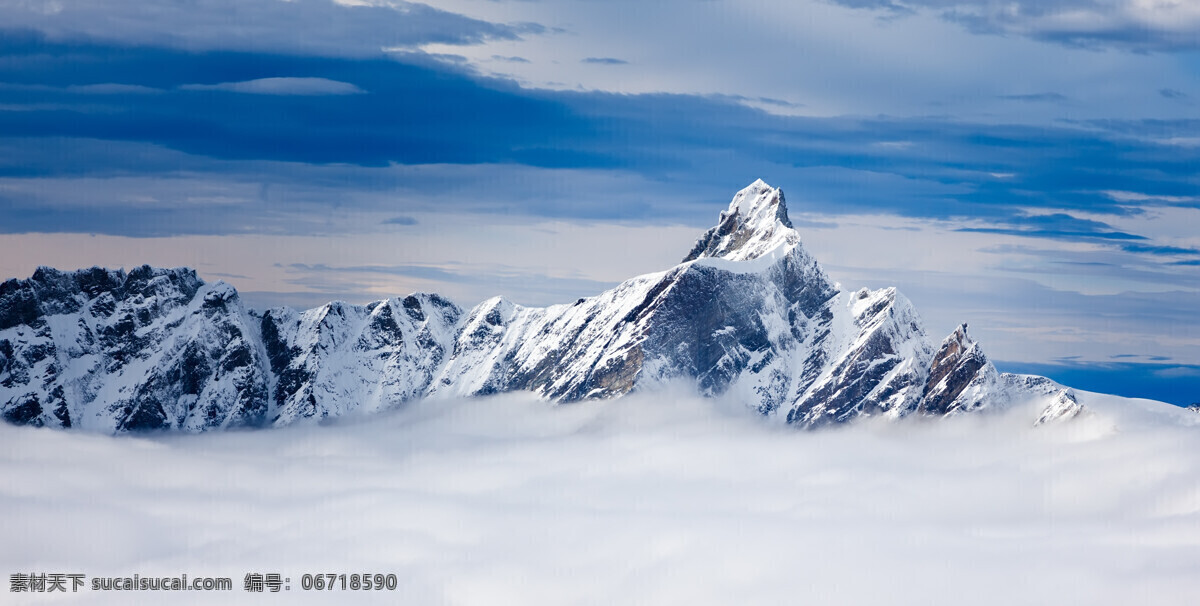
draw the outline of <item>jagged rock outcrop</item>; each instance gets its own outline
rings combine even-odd
[[[74,426],[115,431],[178,429],[186,431],[261,425],[267,414],[268,379],[260,363],[257,335],[233,288],[223,283],[207,285],[189,269],[157,269],[145,266],[127,272],[98,269],[67,273],[40,267],[29,280],[10,280],[0,285],[0,413],[10,422],[33,425]]]
[[[922,403],[918,410],[923,413],[941,415],[972,411],[988,405],[995,394],[1000,375],[984,354],[978,344],[967,335],[967,325],[963,324],[945,339],[932,361]]]
[[[234,289],[226,283],[204,284],[192,270],[139,268],[128,273],[99,269],[65,272],[41,268],[29,279],[0,284],[0,413],[8,422],[113,431],[156,430],[202,431],[220,428],[273,425],[385,409],[415,398],[530,391],[557,402],[614,397],[662,381],[693,381],[701,394],[731,394],[759,413],[800,427],[816,427],[866,416],[949,415],[1002,406],[1024,397],[1049,402],[1038,424],[1079,414],[1075,395],[1047,379],[999,374],[962,325],[935,350],[913,305],[894,288],[842,292],[804,248],[790,221],[783,192],[758,180],[740,192],[679,265],[662,272],[635,277],[597,296],[545,308],[528,308],[495,297],[466,312],[437,295],[419,294],[360,305],[335,302],[303,313],[282,307],[259,313],[244,309]]]

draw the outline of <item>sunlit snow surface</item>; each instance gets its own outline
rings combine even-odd
[[[227,603],[231,596],[240,603],[569,604],[1197,604],[1200,592],[1200,415],[1164,405],[1077,392],[1089,412],[1069,422],[1030,428],[1031,409],[942,419],[862,420],[845,427],[806,432],[767,423],[733,402],[661,392],[554,407],[525,395],[415,402],[391,413],[269,431],[124,437],[0,425],[0,546],[0,570],[115,575],[230,576],[233,593],[90,592],[41,596],[43,603]],[[303,572],[395,572],[398,591],[355,595],[300,591]],[[253,571],[281,573],[293,579],[287,595],[243,593],[242,576]]]

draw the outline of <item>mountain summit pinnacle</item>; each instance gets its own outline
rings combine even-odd
[[[772,218],[777,219],[790,229],[792,225],[787,214],[786,204],[782,190],[778,188],[774,188],[760,179],[756,179],[754,182],[736,194],[726,212],[728,215],[739,211],[756,223],[766,222],[770,223]]]
[[[759,179],[737,193],[727,209],[720,214],[717,225],[706,232],[683,261],[686,262],[705,257],[716,257],[737,261],[755,259],[781,246],[794,246],[799,244],[799,236],[793,228],[788,216],[784,195],[781,189],[774,188]]]

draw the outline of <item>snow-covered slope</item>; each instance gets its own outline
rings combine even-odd
[[[529,391],[558,402],[615,397],[659,383],[686,381],[705,395],[733,395],[759,413],[796,426],[813,427],[869,416],[950,415],[1021,404],[1039,407],[1038,424],[1077,416],[1084,409],[1073,391],[1044,378],[999,374],[962,325],[935,349],[911,303],[893,288],[844,292],[826,276],[790,224],[783,192],[758,180],[740,192],[680,264],[665,271],[633,278],[600,295],[546,308],[526,308],[495,297],[465,312],[438,295],[418,294],[358,306],[335,302],[303,313],[282,307],[260,314],[244,309],[231,285],[202,283],[191,270],[139,268],[129,273],[96,268],[68,274],[42,267],[29,279],[0,284],[0,414],[13,423],[120,431],[154,429],[203,430],[230,427],[272,425],[384,409],[412,399]]]

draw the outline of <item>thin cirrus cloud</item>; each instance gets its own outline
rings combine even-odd
[[[68,91],[83,94],[110,95],[141,94],[154,94],[163,91],[150,87],[117,83],[100,83],[96,84],[76,85],[66,87]]]
[[[588,57],[581,60],[581,62],[586,64],[609,65],[627,65],[629,61],[610,57]]]
[[[415,225],[419,222],[415,218],[407,216],[396,216],[383,220],[382,224],[389,225],[410,226]]]
[[[983,227],[963,227],[958,230],[965,232],[992,233],[1033,237],[1062,239],[1067,240],[1117,240],[1121,241],[1146,240],[1144,236],[1122,232],[1103,222],[1080,218],[1064,213],[1053,213],[1044,215],[1020,216],[1009,217],[1003,220],[1003,226]],[[1157,252],[1151,250],[1142,252]],[[1156,251],[1162,253],[1167,251]]]
[[[487,40],[518,40],[521,36],[543,34],[546,29],[535,23],[496,23],[468,17],[422,4],[395,0],[384,3],[354,3],[329,0],[254,1],[232,0],[205,0],[183,3],[167,0],[72,0],[50,4],[21,2],[0,4],[0,20],[9,30],[42,32],[54,40],[87,39],[201,50],[226,49],[255,50],[281,50],[331,56],[375,56],[384,48],[409,49],[432,43],[455,45],[477,44]]]
[[[1008,100],[1031,102],[1061,102],[1069,99],[1062,94],[1049,92],[1050,93],[1017,94],[1000,96],[1000,98]]]
[[[925,10],[937,13],[944,19],[961,24],[973,32],[1022,36],[1069,46],[1167,52],[1196,50],[1200,45],[1200,4],[1182,1],[1149,2],[1142,0],[1015,0],[1000,4],[989,0],[831,0],[846,7],[879,10],[899,16]]]
[[[366,92],[353,84],[319,77],[270,77],[238,82],[227,82],[215,84],[185,84],[180,86],[180,90],[211,91],[224,91],[251,94],[274,95],[343,95],[362,94]]]
[[[555,302],[569,301],[584,293],[598,293],[617,285],[611,282],[574,277],[550,277],[518,268],[494,265],[482,266],[471,266],[455,263],[443,267],[431,265],[353,266],[330,266],[322,264],[290,264],[285,267],[290,276],[289,283],[304,286],[308,289],[328,293],[327,297],[339,297],[365,277],[384,275],[409,277],[427,283],[437,283],[455,287],[469,287],[473,290],[489,292],[489,296],[506,292],[522,292],[522,302],[533,300]]]

